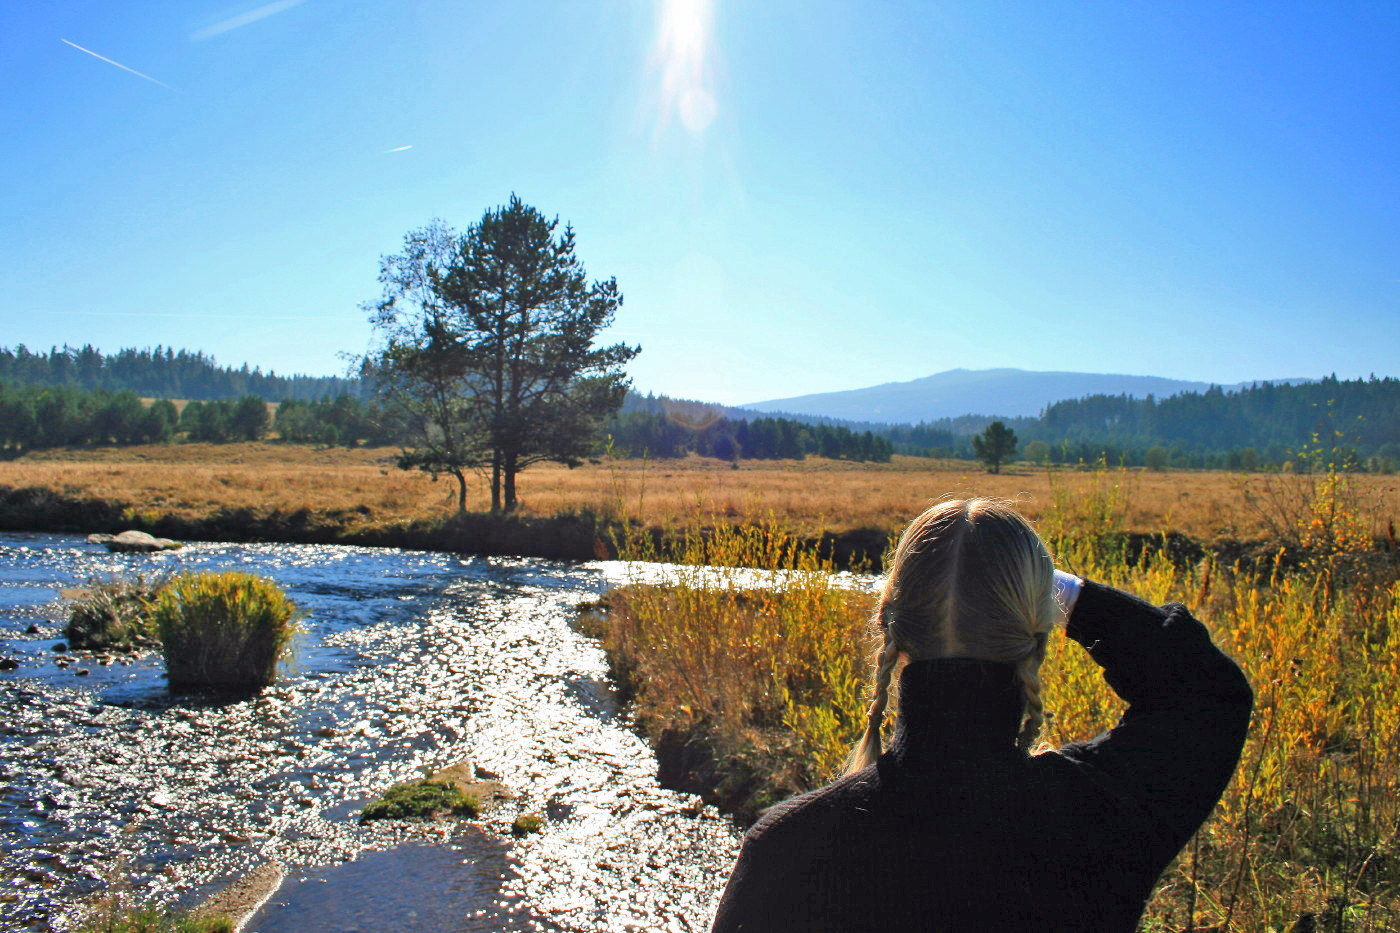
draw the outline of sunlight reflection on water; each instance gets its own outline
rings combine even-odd
[[[637,574],[616,563],[581,564],[332,546],[197,544],[163,555],[111,555],[72,536],[0,534],[0,655],[20,660],[19,670],[0,675],[0,766],[6,781],[0,804],[0,923],[6,928],[65,929],[79,899],[115,883],[136,893],[184,905],[268,857],[292,868],[292,879],[260,915],[270,930],[307,895],[295,880],[310,872],[322,893],[352,886],[358,873],[395,858],[405,871],[392,903],[462,911],[481,927],[576,930],[705,928],[739,841],[736,829],[711,808],[656,785],[654,756],[617,709],[601,650],[570,627],[576,603]],[[56,653],[64,610],[55,592],[100,574],[240,568],[273,576],[308,613],[296,663],[262,697],[231,703],[168,696],[159,659],[149,655],[103,665],[89,652]],[[445,858],[440,827],[354,821],[357,808],[387,785],[466,757],[498,775],[522,797],[481,822],[484,831],[453,838],[496,874],[455,879],[452,897],[411,865]],[[550,813],[544,832],[512,844],[506,833],[516,812]]]

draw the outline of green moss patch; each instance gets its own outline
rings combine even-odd
[[[511,831],[514,836],[521,837],[541,831],[544,824],[544,819],[540,814],[528,813],[517,816],[512,824]]]
[[[445,813],[469,816],[476,816],[481,806],[476,798],[445,782],[423,781],[396,785],[389,788],[381,799],[369,803],[361,810],[360,823],[380,819],[432,818]]]

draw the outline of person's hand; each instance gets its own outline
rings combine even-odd
[[[1056,623],[1063,627],[1067,624],[1069,618],[1072,614],[1083,584],[1083,579],[1058,569],[1054,570],[1054,597],[1061,610]]]

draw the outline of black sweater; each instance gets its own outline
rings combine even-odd
[[[1129,706],[1116,728],[1092,740],[1030,757],[1013,745],[1023,707],[1012,666],[961,659],[914,662],[902,672],[898,726],[891,747],[874,766],[770,809],[748,832],[714,922],[713,933],[960,931],[1132,931],[1157,878],[1213,808],[1237,763],[1252,709],[1252,692],[1239,668],[1213,645],[1205,629],[1179,604],[1158,608],[1117,590],[1086,582],[1068,626],[1068,636],[1088,648],[1108,682]]]

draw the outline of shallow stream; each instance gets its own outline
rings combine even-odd
[[[0,929],[67,929],[85,898],[105,891],[187,906],[268,859],[289,868],[287,879],[247,926],[250,931],[451,930],[704,930],[707,926],[740,837],[730,822],[692,797],[657,786],[655,757],[619,711],[598,645],[571,629],[575,606],[626,575],[622,566],[330,546],[201,544],[159,555],[113,555],[74,536],[0,533],[0,658],[16,659],[19,668],[0,674]],[[197,569],[241,569],[271,576],[308,612],[294,665],[261,697],[229,703],[169,696],[158,655],[104,660],[93,653],[55,651],[66,609],[57,592],[100,576],[171,573]],[[522,795],[472,824],[457,826],[381,823],[359,826],[356,810],[392,783],[467,758]],[[529,810],[549,815],[543,833],[515,842],[507,831],[515,814]]]

